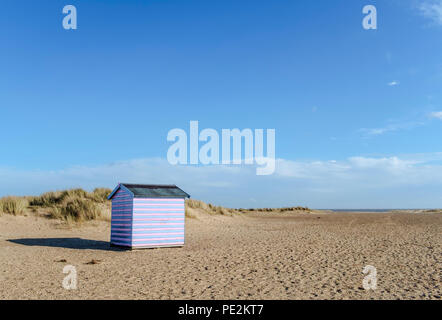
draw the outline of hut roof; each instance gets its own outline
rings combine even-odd
[[[185,192],[181,189],[175,185],[156,185],[134,184],[120,183],[109,196],[108,199],[111,199],[116,192],[122,187],[129,191],[133,196],[135,198],[150,198],[148,197],[157,198],[190,198],[190,195]]]

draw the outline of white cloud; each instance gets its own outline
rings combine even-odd
[[[294,195],[299,194],[317,207],[389,208],[420,207],[424,208],[437,207],[442,207],[442,196],[436,192],[442,185],[442,170],[442,153],[411,155],[400,157],[352,157],[343,161],[300,162],[281,160],[277,164],[277,173],[287,180],[288,185],[298,183],[303,186],[295,188]]]
[[[387,133],[413,129],[424,126],[430,124],[429,118],[437,118],[442,119],[442,111],[438,112],[433,112],[428,114],[420,113],[416,120],[416,115],[414,120],[405,120],[397,119],[391,120],[385,125],[380,127],[374,128],[362,128],[358,130],[366,137],[377,136]]]
[[[419,9],[422,15],[430,19],[437,24],[442,25],[442,0],[433,0],[431,1],[424,1],[420,4]]]
[[[397,158],[399,157],[379,158],[353,157],[350,157],[349,162],[356,168],[361,168],[365,169],[368,168],[372,169],[373,168],[381,170],[386,170],[392,173],[400,172],[412,167],[414,165],[418,163],[418,162],[411,160],[404,160]]]
[[[319,208],[356,207],[374,208],[389,207],[442,207],[442,197],[439,191],[442,187],[442,153],[433,153],[416,155],[385,157],[352,157],[345,160],[315,161],[296,161],[281,159],[276,160],[276,173],[271,176],[257,176],[255,166],[171,166],[166,160],[154,158],[124,161],[98,166],[78,166],[56,171],[30,170],[21,170],[10,168],[0,168],[0,194],[37,194],[51,190],[78,187],[90,189],[101,186],[112,188],[119,182],[128,182],[177,184],[195,198],[232,207],[260,207],[302,205]]]
[[[388,82],[388,86],[395,86],[399,85],[399,82],[397,81],[393,81],[389,83]]]
[[[442,111],[437,111],[439,112],[434,112],[430,113],[430,118],[434,118],[442,120]]]
[[[403,122],[397,122],[389,124],[383,127],[377,128],[364,128],[360,129],[360,133],[361,132],[368,136],[377,136],[390,132],[394,132],[402,130],[408,130],[427,124],[423,121],[405,121]]]
[[[363,129],[361,130],[369,135],[381,135],[387,132],[392,131],[396,131],[396,129],[392,127],[388,127],[384,128],[377,128],[367,129]]]

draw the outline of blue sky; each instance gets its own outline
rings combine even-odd
[[[401,0],[224,1],[26,1],[3,1],[0,13],[0,133],[2,137],[0,152],[0,194],[36,194],[50,190],[71,187],[113,186],[120,181],[147,183],[177,183],[194,197],[219,204],[238,207],[304,205],[319,208],[361,208],[442,207],[442,0]],[[198,120],[201,128],[276,128],[277,170],[273,176],[257,177],[250,167],[214,167],[170,166],[165,159],[170,144],[166,139],[168,131],[174,128],[188,129],[190,120]],[[362,8],[370,3],[378,8],[378,30],[364,30]],[[68,4],[77,6],[78,30],[64,30],[62,8]]]

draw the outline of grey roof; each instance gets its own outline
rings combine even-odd
[[[107,199],[111,199],[115,192],[122,186],[127,189],[133,194],[134,198],[146,198],[150,197],[155,198],[190,198],[190,195],[185,192],[181,189],[175,185],[154,185],[134,184],[120,183],[117,187],[111,194]]]

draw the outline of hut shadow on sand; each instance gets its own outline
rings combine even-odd
[[[110,246],[109,242],[105,241],[85,239],[79,238],[25,238],[21,239],[10,239],[6,241],[8,241],[17,244],[29,246],[54,247],[72,249],[85,250],[89,249],[90,250],[118,251],[124,251],[124,249],[117,247]]]

